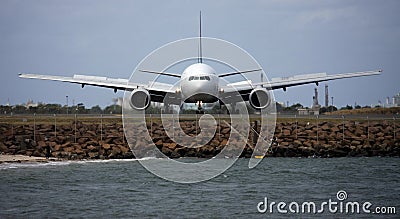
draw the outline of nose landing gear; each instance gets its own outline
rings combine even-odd
[[[202,101],[199,101],[197,102],[198,108],[196,111],[196,114],[204,114],[205,112],[203,108],[202,107]]]

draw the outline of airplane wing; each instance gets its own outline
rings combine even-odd
[[[264,83],[254,84],[255,86],[260,85],[264,86],[269,87],[272,89],[281,89],[279,88],[285,89],[288,87],[296,86],[301,85],[312,83],[316,83],[317,86],[319,82],[329,81],[332,80],[348,78],[367,76],[377,75],[381,74],[382,70],[377,70],[375,71],[368,71],[360,72],[346,73],[329,75],[325,73],[308,74],[289,77],[277,78],[273,78],[270,82]]]
[[[142,84],[129,82],[129,80],[125,79],[120,79],[104,77],[97,76],[77,75],[76,74],[72,77],[58,76],[45,75],[35,74],[30,74],[20,73],[18,77],[22,78],[48,80],[66,82],[78,84],[82,84],[82,88],[86,85],[102,87],[114,89],[114,93],[118,90],[126,90],[130,91],[136,89],[140,87],[147,89],[152,97],[152,101],[158,102],[162,102],[167,93],[174,94],[176,92],[172,90],[172,85],[155,82],[156,83]]]
[[[223,88],[226,97],[229,93],[234,92],[239,92],[242,96],[244,100],[248,100],[248,96],[253,89],[257,87],[263,87],[269,90],[282,89],[286,91],[286,88],[289,87],[307,84],[314,83],[317,85],[320,82],[348,78],[367,76],[377,75],[381,74],[382,70],[378,70],[374,71],[369,71],[349,73],[335,74],[331,75],[324,73],[320,73],[299,75],[288,77],[276,78],[272,78],[270,82],[252,83],[250,80],[248,81],[237,82],[232,84],[229,84]]]

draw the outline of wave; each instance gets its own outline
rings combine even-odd
[[[63,166],[68,165],[72,162],[68,161],[51,161],[47,162],[25,162],[19,163],[15,162],[11,163],[1,163],[0,166],[0,170],[10,169],[25,168],[39,167],[58,166]]]
[[[145,158],[135,159],[115,159],[93,160],[71,160],[57,161],[35,162],[24,162],[20,163],[16,162],[9,163],[5,162],[0,164],[0,170],[10,169],[25,168],[39,167],[58,166],[63,166],[72,164],[76,164],[97,163],[102,163],[123,162],[132,162],[148,160],[162,159],[166,159],[164,158],[150,157],[143,157]]]
[[[145,158],[135,159],[112,159],[94,160],[79,160],[73,161],[71,162],[78,163],[102,163],[119,162],[131,162],[147,160],[164,159],[166,158],[149,157],[143,157]]]

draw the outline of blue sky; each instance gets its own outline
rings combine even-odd
[[[184,38],[198,36],[198,14],[201,9],[203,16],[203,35],[227,40],[246,50],[260,63],[269,78],[316,72],[339,73],[380,69],[385,70],[381,76],[340,80],[328,83],[330,96],[334,96],[334,104],[340,106],[357,103],[361,105],[374,104],[400,92],[399,56],[400,52],[400,1],[371,1],[367,0],[351,1],[347,0],[329,1],[296,0],[256,1],[76,1],[17,1],[1,0],[0,5],[0,68],[1,72],[0,89],[0,104],[6,104],[9,98],[11,104],[19,104],[31,99],[36,101],[65,104],[67,94],[71,104],[74,99],[76,104],[82,102],[87,106],[112,104],[112,98],[124,96],[122,91],[115,93],[110,89],[98,88],[87,86],[83,89],[78,85],[56,82],[19,79],[16,75],[21,72],[71,76],[76,73],[121,78],[129,78],[136,65],[150,52],[167,43]],[[290,88],[285,92],[279,90],[274,92],[277,101],[293,103],[299,102],[310,107],[315,84]],[[323,103],[324,83],[319,88],[320,97],[319,102]]]

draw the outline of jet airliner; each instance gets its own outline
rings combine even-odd
[[[165,72],[159,72],[148,70],[141,70],[139,71],[154,74],[163,75],[180,79],[179,84],[177,89],[169,89],[148,84],[134,83],[124,79],[116,79],[105,77],[78,75],[69,77],[19,73],[19,77],[24,78],[50,80],[81,84],[83,89],[84,85],[89,85],[114,89],[114,93],[118,90],[131,91],[129,102],[130,106],[136,110],[145,110],[150,104],[150,102],[163,102],[166,95],[171,100],[167,101],[172,104],[180,104],[181,100],[186,103],[197,103],[200,112],[202,109],[201,103],[214,103],[218,101],[222,104],[221,99],[234,94],[240,94],[242,100],[249,102],[252,107],[259,110],[268,107],[271,103],[271,90],[280,89],[286,90],[289,87],[313,83],[317,84],[320,82],[348,78],[377,75],[381,73],[382,70],[347,73],[329,75],[325,73],[298,75],[265,82],[253,83],[250,81],[244,81],[244,83],[235,83],[230,85],[230,89],[226,89],[220,85],[220,79],[229,76],[253,72],[262,71],[262,69],[256,69],[218,74],[210,65],[203,63],[201,40],[201,14],[200,17],[199,55],[197,63],[188,66],[181,74]]]

